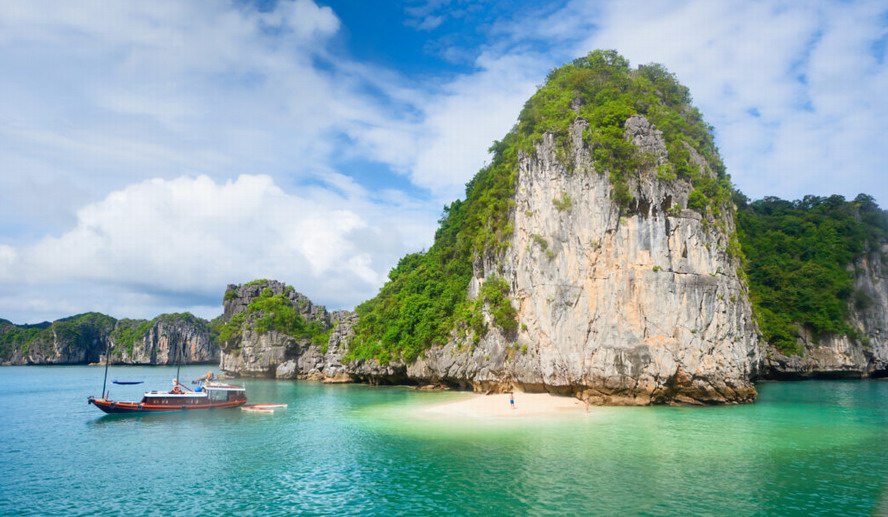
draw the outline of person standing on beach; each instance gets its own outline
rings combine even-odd
[[[510,396],[509,403],[512,410],[516,409],[515,408],[515,401],[513,392],[510,392]]]

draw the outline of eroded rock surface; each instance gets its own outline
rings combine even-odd
[[[209,325],[207,321],[188,314],[168,314],[159,316],[153,320],[118,320],[99,313],[89,313],[31,327],[42,329],[40,333],[22,346],[17,344],[11,357],[5,360],[3,364],[87,364],[105,361],[106,350],[110,350],[110,364],[151,365],[166,365],[175,364],[178,356],[186,364],[218,362],[220,356],[218,347],[211,340]],[[0,334],[9,331],[11,325],[0,325]]]
[[[325,307],[313,303],[305,296],[286,284],[272,280],[239,285],[229,285],[225,295],[223,321],[230,321],[236,314],[247,311],[251,302],[260,296],[264,289],[269,289],[273,295],[284,294],[307,322],[318,322],[326,330],[330,330],[330,336],[325,348],[314,344],[308,339],[301,339],[276,331],[259,333],[246,326],[232,342],[222,344],[221,369],[231,375],[254,377],[270,377],[284,379],[313,379],[331,382],[342,382],[354,380],[341,360],[347,348],[348,339],[353,334],[354,315],[346,311],[328,312]]]
[[[737,274],[738,260],[726,252],[733,227],[732,207],[722,207],[722,218],[708,221],[686,207],[691,186],[686,180],[658,181],[655,166],[665,160],[666,149],[659,131],[639,115],[627,120],[626,137],[654,159],[631,183],[635,204],[623,212],[611,200],[611,181],[593,169],[589,151],[582,142],[583,122],[574,124],[571,153],[574,170],[569,171],[556,157],[554,137],[546,135],[533,155],[521,157],[515,201],[513,243],[504,255],[476,264],[472,291],[477,293],[485,278],[495,274],[509,280],[521,326],[516,336],[504,336],[495,329],[475,347],[457,341],[435,350],[407,369],[410,376],[459,384],[469,382],[478,390],[528,389],[575,394],[594,403],[618,404],[747,402],[755,398],[753,381],[760,365],[759,344],[746,289]],[[697,154],[698,165],[711,174],[708,164]]]
[[[514,236],[510,247],[500,255],[478,260],[468,294],[475,297],[486,278],[496,276],[507,279],[521,329],[514,335],[505,335],[494,326],[476,345],[455,335],[449,344],[431,350],[411,365],[343,362],[356,317],[345,312],[330,318],[321,307],[304,315],[337,323],[325,350],[273,332],[260,336],[245,331],[238,350],[222,353],[223,369],[244,375],[449,385],[485,391],[516,389],[571,394],[594,403],[617,404],[749,402],[756,397],[753,381],[760,364],[759,344],[746,289],[737,274],[738,260],[727,252],[733,225],[733,206],[722,206],[720,218],[707,220],[686,207],[692,187],[687,180],[658,181],[656,167],[667,160],[662,134],[644,118],[636,115],[626,122],[626,138],[648,157],[647,166],[629,181],[635,201],[623,210],[612,201],[610,179],[594,170],[592,156],[581,135],[586,124],[580,119],[573,125],[568,158],[570,169],[556,157],[555,137],[545,135],[533,154],[520,157],[513,215]],[[243,310],[263,287],[230,286],[225,308],[226,319]],[[704,174],[713,174],[708,163],[694,151],[691,157]],[[286,292],[286,285],[272,283],[275,292]]]

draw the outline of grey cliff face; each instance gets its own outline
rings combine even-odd
[[[277,367],[275,378],[290,378],[316,380],[331,383],[353,382],[358,381],[377,382],[384,377],[385,371],[378,369],[374,371],[358,363],[346,363],[343,358],[348,350],[349,343],[354,335],[354,328],[358,318],[356,313],[348,311],[335,311],[330,316],[332,323],[331,332],[326,351],[317,346],[312,345],[300,347],[298,355]]]
[[[785,357],[759,341],[746,286],[737,273],[740,263],[728,251],[734,229],[733,206],[721,206],[719,217],[705,216],[687,208],[692,186],[686,179],[659,180],[655,169],[669,158],[661,133],[642,116],[632,116],[625,125],[625,137],[650,159],[629,182],[634,201],[622,210],[611,200],[613,187],[607,177],[595,171],[590,153],[581,136],[586,124],[580,119],[572,126],[568,153],[556,152],[556,138],[546,134],[531,155],[520,156],[512,223],[514,230],[510,247],[497,255],[478,258],[468,295],[475,298],[486,280],[494,275],[507,280],[520,327],[514,335],[504,335],[485,314],[490,331],[476,344],[454,333],[448,345],[432,349],[412,364],[344,361],[358,316],[349,312],[330,313],[281,283],[229,287],[225,308],[226,319],[241,311],[267,286],[277,294],[286,291],[306,319],[324,321],[333,328],[325,349],[273,332],[261,335],[245,331],[236,346],[222,355],[223,369],[243,375],[382,383],[440,383],[483,391],[500,391],[514,388],[576,395],[593,403],[619,404],[747,402],[756,397],[752,381],[761,376],[781,378],[882,376],[888,373],[888,282],[882,256],[888,255],[888,248],[860,257],[853,266],[857,296],[849,303],[850,321],[860,336],[802,337],[805,352],[799,357]],[[704,157],[688,146],[692,162],[704,174],[714,174]]]
[[[162,317],[157,319],[141,338],[137,338],[133,344],[131,353],[125,349],[120,351],[120,356],[111,355],[118,358],[117,363],[139,365],[173,365],[180,359],[184,364],[215,363],[220,359],[220,350],[211,340],[209,326],[203,320],[175,317]],[[112,346],[116,349],[125,348],[112,341]]]
[[[533,155],[520,158],[514,214],[514,234],[511,248],[504,255],[476,263],[471,293],[477,293],[486,278],[495,274],[509,280],[521,327],[516,337],[504,336],[495,329],[474,348],[454,341],[407,368],[410,376],[449,382],[470,382],[478,390],[501,390],[516,387],[574,394],[595,403],[619,404],[745,402],[756,397],[752,383],[760,364],[759,344],[746,288],[737,275],[738,261],[726,252],[733,227],[732,207],[723,207],[722,221],[704,221],[698,213],[686,209],[691,186],[686,180],[657,181],[655,165],[641,172],[631,185],[636,202],[624,213],[612,202],[610,180],[594,171],[588,149],[582,143],[582,121],[573,126],[571,157],[574,169],[571,173],[556,157],[554,138],[547,134]],[[660,132],[639,115],[626,123],[626,137],[661,164],[667,156]],[[712,172],[699,154],[693,158],[708,174]]]
[[[60,332],[53,328],[51,332],[51,342],[41,347],[31,347],[31,352],[25,359],[25,364],[85,364],[99,360],[103,353],[109,338],[105,328],[95,328],[84,326],[76,337]]]
[[[176,364],[175,353],[182,353],[185,363],[212,363],[219,360],[219,350],[211,340],[208,322],[190,315],[162,315],[151,321],[117,320],[109,316],[92,313],[34,326],[42,331],[25,345],[16,347],[14,355],[3,364],[84,364],[104,362],[106,351],[110,350],[109,358],[112,364],[154,365]],[[129,335],[129,340],[125,342],[124,334]]]
[[[229,375],[248,377],[270,377],[280,379],[306,379],[334,383],[349,382],[394,383],[407,381],[405,365],[380,365],[373,361],[365,362],[348,362],[344,360],[350,342],[354,335],[354,327],[357,321],[357,314],[349,311],[335,311],[330,313],[322,306],[312,304],[309,299],[285,284],[275,281],[267,281],[262,283],[229,286],[225,299],[224,321],[228,321],[238,313],[246,311],[251,301],[260,296],[263,289],[270,288],[275,295],[285,293],[307,321],[319,321],[331,332],[325,348],[318,346],[305,339],[298,339],[276,331],[261,333],[246,329],[230,343],[223,344],[220,368]]]
[[[686,207],[692,186],[686,180],[658,181],[655,168],[668,158],[661,133],[644,118],[636,115],[626,122],[626,137],[652,159],[629,185],[636,201],[623,211],[611,199],[612,187],[607,177],[595,171],[588,147],[582,141],[583,121],[572,126],[569,170],[556,156],[556,139],[547,134],[532,155],[520,157],[513,220],[512,246],[498,256],[485,256],[476,262],[468,296],[476,297],[487,277],[506,278],[521,327],[515,335],[505,335],[488,320],[490,330],[476,346],[455,335],[447,345],[431,350],[411,365],[342,361],[354,334],[355,314],[305,311],[305,316],[329,321],[333,328],[326,350],[274,332],[258,335],[246,330],[222,356],[222,369],[236,374],[343,381],[441,383],[484,391],[500,391],[515,388],[575,395],[592,403],[622,404],[747,402],[756,396],[753,382],[762,360],[746,287],[737,275],[738,261],[727,252],[733,225],[733,206],[721,207],[721,220],[707,220]],[[226,296],[225,319],[244,310],[265,286],[230,286]],[[709,164],[691,148],[692,160],[705,174],[712,174]],[[275,293],[288,291],[281,283],[268,283]]]
[[[320,348],[311,344],[310,340],[300,339],[275,331],[260,333],[245,328],[232,342],[222,344],[222,350],[220,368],[228,374],[250,377],[270,377],[286,379],[324,377],[327,367],[327,354],[321,352]],[[223,321],[229,321],[237,314],[247,311],[249,304],[261,295],[263,289],[270,289],[273,295],[284,294],[306,321],[319,321],[325,329],[329,329],[344,317],[341,313],[330,314],[323,306],[313,304],[308,298],[281,282],[271,280],[240,285],[229,285],[225,295]],[[330,358],[331,364],[336,362],[335,355]],[[331,340],[338,334],[334,330]],[[331,376],[335,374],[335,367],[331,370]]]
[[[888,281],[886,268],[882,257],[888,254],[888,245],[884,245],[881,250],[860,256],[852,266],[855,273],[855,291],[860,294],[848,301],[850,324],[859,331],[860,338],[830,335],[817,339],[808,334],[802,336],[803,353],[798,356],[787,356],[772,348],[768,348],[766,361],[768,376],[780,379],[809,378],[855,378],[888,375]]]
[[[888,375],[888,271],[883,257],[888,256],[888,245],[883,245],[880,251],[861,257],[855,265],[857,290],[865,295],[860,299],[850,302],[852,323],[859,329],[864,337],[859,344],[866,363],[860,363],[864,366],[861,370],[866,374]]]

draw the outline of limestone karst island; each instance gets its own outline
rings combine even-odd
[[[446,206],[431,249],[402,258],[379,293],[353,310],[329,312],[290,286],[270,279],[226,287],[222,315],[210,322],[187,314],[164,314],[150,321],[119,320],[94,312],[34,326],[1,322],[2,358],[5,364],[84,364],[98,362],[109,347],[113,364],[174,364],[173,348],[182,347],[187,363],[218,363],[222,371],[233,376],[454,387],[482,392],[549,392],[604,405],[695,404],[753,402],[756,396],[755,382],[762,379],[857,378],[888,373],[888,289],[882,269],[888,248],[888,216],[865,193],[850,201],[838,196],[787,201],[773,198],[751,201],[734,189],[701,113],[693,107],[688,89],[661,65],[644,65],[634,69],[615,51],[596,51],[554,71],[525,105],[514,128],[491,146],[492,161],[468,183],[465,198]]]
[[[465,195],[445,206],[430,247],[401,257],[376,294],[350,310],[330,310],[309,298],[298,282],[262,279],[219,287],[220,316],[209,320],[186,313],[162,314],[151,320],[123,319],[92,312],[38,324],[0,323],[0,378],[82,387],[49,401],[19,387],[19,397],[67,415],[76,405],[79,442],[103,440],[109,449],[90,449],[78,463],[92,473],[160,448],[170,467],[143,466],[161,478],[181,471],[195,479],[150,487],[149,492],[214,494],[195,506],[161,505],[172,511],[273,514],[590,514],[625,515],[710,514],[869,514],[885,507],[886,384],[876,379],[888,375],[888,215],[869,194],[750,199],[736,188],[715,143],[714,130],[692,102],[691,93],[663,64],[633,65],[615,50],[597,50],[551,71],[522,108],[512,129],[490,144],[490,159],[466,185]],[[20,488],[34,485],[29,467],[51,459],[23,460],[21,447],[1,433],[3,463],[22,461],[14,481],[1,481],[0,514],[29,507]],[[122,503],[88,494],[83,513],[154,508],[152,500],[120,477]],[[75,512],[70,494],[52,501],[52,513]],[[68,368],[15,368],[24,365],[82,365]]]

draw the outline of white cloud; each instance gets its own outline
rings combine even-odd
[[[547,63],[535,55],[493,56],[482,54],[476,63],[478,70],[470,76],[461,77],[446,85],[442,93],[430,99],[426,109],[427,117],[424,121],[411,176],[413,182],[439,192],[449,198],[462,197],[462,187],[479,169],[488,157],[488,149],[494,141],[502,139],[515,123],[522,106],[533,93],[547,70]]]
[[[287,280],[313,298],[336,307],[349,307],[372,295],[390,266],[404,253],[428,246],[441,205],[463,195],[463,186],[488,159],[487,149],[512,127],[524,102],[551,69],[596,48],[615,48],[635,63],[661,62],[678,75],[716,131],[723,156],[737,186],[752,197],[867,192],[888,206],[888,185],[879,175],[888,155],[882,141],[888,132],[888,66],[874,49],[887,37],[884,1],[800,3],[690,0],[677,2],[569,1],[482,19],[487,40],[470,48],[448,47],[447,34],[430,46],[440,55],[458,56],[469,72],[417,77],[348,58],[337,40],[342,25],[334,12],[309,0],[279,1],[270,13],[223,0],[131,2],[50,0],[39,2],[0,2],[0,229],[0,316],[31,321],[94,309],[125,316],[152,316],[152,311],[192,309],[207,316],[217,312],[223,285],[263,276]],[[439,33],[449,20],[467,24],[478,4],[433,0],[409,4],[405,24]],[[342,158],[383,164],[413,184],[406,192],[383,185],[372,192],[336,169]],[[427,188],[432,200],[409,194]]]
[[[4,268],[0,270],[0,271],[4,271],[14,262],[16,258],[16,254],[15,249],[10,246],[0,245],[0,267]]]
[[[5,2],[0,14],[0,126],[0,218],[26,217],[29,225],[43,224],[42,231],[59,231],[72,222],[80,205],[145,178],[203,174],[221,180],[246,172],[260,171],[278,178],[303,176],[327,167],[337,134],[365,121],[380,121],[378,102],[364,88],[374,73],[371,68],[340,66],[317,67],[317,62],[336,60],[326,52],[330,39],[339,30],[339,21],[331,10],[307,0],[281,1],[267,14],[219,0],[195,3],[168,1],[133,3],[107,1],[69,2],[61,0],[37,3]],[[74,197],[59,195],[49,200],[60,215],[44,222],[40,206],[52,192],[26,187],[24,181],[53,185],[69,182],[82,192]]]
[[[737,186],[753,198],[772,194],[793,199],[808,194],[853,196],[866,191],[888,206],[888,185],[881,178],[881,165],[888,157],[888,153],[880,143],[888,132],[888,106],[882,93],[888,86],[886,65],[875,61],[870,46],[885,34],[883,2],[837,2],[807,3],[690,1],[678,3],[610,2],[593,21],[600,28],[576,46],[578,54],[594,48],[616,48],[634,63],[662,62],[687,85],[706,119],[715,126],[722,154]],[[569,11],[572,17],[582,10],[583,2],[573,2]]]
[[[664,63],[689,89],[707,121],[714,126],[724,160],[738,187],[752,197],[775,195],[790,198],[838,193],[850,197],[866,191],[888,206],[888,186],[879,176],[888,152],[879,142],[888,131],[888,106],[882,93],[888,89],[888,66],[874,57],[872,46],[887,37],[885,2],[828,2],[815,4],[751,3],[742,1],[710,2],[702,0],[661,3],[638,1],[587,2],[576,0],[556,11],[497,23],[486,46],[478,51],[474,71],[443,84],[421,103],[424,115],[418,123],[376,128],[357,138],[375,144],[375,156],[407,171],[412,182],[437,192],[445,200],[462,194],[461,187],[487,159],[487,147],[511,128],[521,107],[550,69],[597,48],[615,48],[635,64]]]
[[[397,205],[376,205],[364,198],[360,189],[344,195],[317,186],[300,195],[286,194],[267,176],[244,176],[222,183],[202,176],[149,180],[109,194],[104,200],[80,209],[76,226],[66,233],[19,248],[0,246],[0,281],[16,292],[28,292],[23,298],[0,300],[0,310],[5,314],[56,309],[72,306],[70,298],[55,299],[54,285],[79,286],[77,305],[121,316],[150,316],[193,297],[215,303],[187,307],[209,317],[221,312],[218,302],[226,284],[256,278],[275,278],[288,282],[317,302],[349,308],[376,293],[394,260],[419,246],[407,233],[432,234],[435,214]],[[120,313],[120,303],[125,298],[132,313]]]
[[[474,73],[459,76],[418,98],[411,98],[412,104],[421,108],[421,114],[417,119],[399,120],[382,120],[371,126],[355,126],[351,133],[361,151],[372,158],[389,164],[410,178],[411,183],[434,192],[436,203],[442,204],[464,196],[464,186],[489,158],[488,150],[495,140],[501,140],[515,123],[522,106],[533,93],[549,68],[549,63],[538,54],[496,55],[484,53],[476,59]]]

